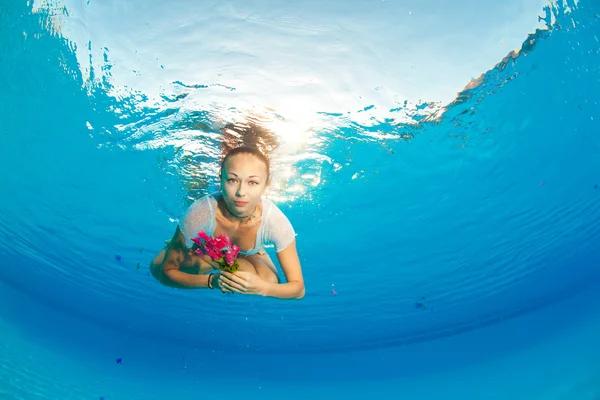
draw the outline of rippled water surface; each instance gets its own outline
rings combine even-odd
[[[10,1],[0,7],[0,169],[1,281],[5,291],[7,344],[19,337],[17,325],[40,337],[54,319],[32,306],[26,314],[11,297],[22,295],[71,321],[54,336],[66,338],[79,330],[97,333],[103,349],[110,349],[114,334],[160,347],[168,344],[243,357],[283,357],[313,354],[315,360],[362,351],[382,352],[400,345],[423,346],[542,313],[592,289],[599,283],[600,243],[600,50],[599,7],[594,1],[438,1],[272,2],[178,2]],[[268,194],[294,224],[308,294],[300,302],[175,290],[160,286],[149,274],[148,264],[174,230],[180,215],[193,200],[219,188],[216,174],[227,123],[253,123],[268,132],[260,142],[272,147],[274,182]],[[27,362],[14,360],[15,346],[4,349],[14,371]],[[583,306],[565,311],[566,316],[584,315]],[[37,365],[57,365],[51,356]]]

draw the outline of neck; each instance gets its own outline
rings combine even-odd
[[[227,212],[228,216],[235,218],[234,219],[239,221],[243,223],[247,223],[254,220],[256,217],[257,206],[255,206],[255,208],[252,212],[247,215],[243,215],[239,216],[232,213],[230,209],[228,207],[226,202],[223,202],[224,205]]]

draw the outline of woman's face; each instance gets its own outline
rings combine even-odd
[[[267,167],[263,161],[251,154],[240,153],[233,156],[229,157],[223,167],[221,182],[221,188],[224,200],[230,212],[238,216],[245,215],[254,211],[266,189],[267,181]]]

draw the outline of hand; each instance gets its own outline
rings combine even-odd
[[[266,283],[257,276],[249,272],[237,271],[233,273],[225,272],[219,272],[218,283],[219,287],[223,290],[245,294],[257,294],[264,295]],[[213,278],[213,282],[215,282],[216,274]]]
[[[217,289],[222,291],[222,293],[233,293],[232,291],[227,288],[223,286],[222,277],[223,272],[219,271],[220,272],[213,273],[212,277],[208,278],[210,279],[210,283],[213,289]]]

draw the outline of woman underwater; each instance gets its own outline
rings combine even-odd
[[[171,240],[151,263],[152,275],[165,285],[180,288],[201,288],[218,289],[224,292],[260,295],[283,299],[301,299],[305,293],[304,281],[296,247],[295,232],[289,220],[275,204],[263,197],[271,178],[269,160],[257,147],[241,146],[227,152],[221,164],[220,173],[220,191],[203,197],[191,204],[182,217]],[[201,231],[205,231],[210,236],[226,235],[241,249],[237,261],[240,269],[233,273],[219,271],[216,264],[207,256],[200,256],[193,253],[191,240]],[[278,260],[287,282],[281,283],[278,278],[276,267],[264,249],[267,243],[274,244]]]

